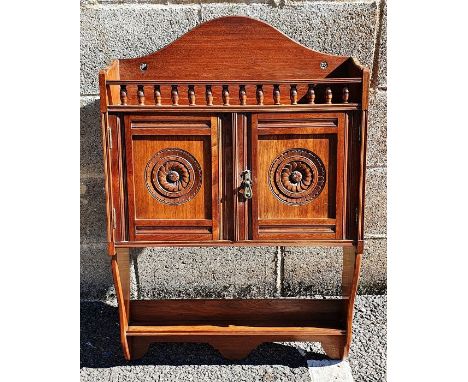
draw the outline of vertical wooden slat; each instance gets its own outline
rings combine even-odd
[[[239,88],[239,97],[240,105],[246,105],[247,103],[247,97],[245,85],[240,85]]]
[[[225,163],[226,157],[225,150],[229,151],[229,149],[225,144],[226,137],[224,124],[225,116],[218,116],[217,119],[218,149],[217,156],[218,154],[218,197],[219,235],[219,239],[222,240],[226,239],[226,229],[225,222],[227,202],[228,197],[226,197],[228,188],[226,186],[226,181],[228,177],[225,171]]]
[[[123,128],[125,156],[126,175],[127,195],[128,200],[135,200],[134,168],[131,129],[130,117],[128,114],[124,116],[124,124]],[[128,226],[133,227],[135,223],[135,203],[127,203],[128,213]],[[129,229],[128,234],[130,241],[135,240],[135,229]]]
[[[264,101],[264,98],[263,85],[257,85],[256,92],[256,96],[257,104],[259,105],[263,105]]]
[[[358,227],[357,231],[358,240],[363,240],[364,232],[364,219],[365,197],[365,187],[366,165],[366,157],[367,135],[367,111],[362,111],[361,118],[361,122],[359,127],[358,127],[361,131],[360,136],[361,138],[359,143],[360,147],[360,160],[359,167],[360,171],[359,178],[359,184],[358,207]]]
[[[120,154],[121,150],[120,123],[120,118],[113,114],[108,116],[108,137],[109,145],[108,149],[109,163],[108,163],[110,178],[110,193],[112,202],[111,217],[113,221],[111,229],[112,233],[113,241],[121,241],[124,230],[125,219],[121,219],[125,212],[121,210],[123,206],[123,195],[122,180],[121,176],[122,172],[122,168],[121,164],[122,158]]]
[[[111,258],[112,270],[119,310],[121,341],[125,358],[129,361],[131,358],[130,351],[127,340],[126,332],[127,332],[130,315],[130,268],[129,249],[125,248],[118,248],[116,251],[116,255]]]
[[[297,85],[293,84],[292,84],[290,88],[290,100],[292,105],[296,105],[297,103]]]
[[[229,106],[230,99],[229,98],[229,90],[228,85],[223,85],[222,95],[223,105],[225,106]]]
[[[154,88],[154,93],[155,105],[160,106],[161,106],[161,90],[159,85],[155,85]]]
[[[342,227],[343,239],[348,238],[347,224],[348,208],[349,208],[348,203],[348,169],[349,147],[349,143],[348,139],[349,131],[349,119],[348,114],[344,114],[344,132],[343,136],[344,142],[343,170],[343,205],[342,212],[343,210],[342,221]]]
[[[367,111],[368,107],[369,93],[368,89],[369,91],[370,72],[368,68],[364,68],[362,74],[362,101],[361,99],[362,110]]]
[[[280,86],[278,85],[274,85],[273,93],[273,97],[274,103],[275,105],[279,105],[281,104],[280,99]]]
[[[242,156],[240,154],[242,151],[242,142],[239,138],[239,130],[237,117],[237,113],[231,113],[231,123],[232,145],[232,155],[231,159],[232,167],[232,182],[234,193],[233,197],[234,213],[233,223],[234,225],[234,235],[233,240],[238,241],[242,239],[239,233],[239,227],[242,216],[240,208],[240,202],[238,194],[239,186],[240,186],[239,175],[242,170],[243,166]]]
[[[337,152],[336,177],[337,181],[336,186],[336,231],[336,239],[343,239],[343,227],[342,223],[343,215],[343,200],[345,196],[343,192],[344,186],[344,168],[345,152],[344,145],[345,119],[343,113],[337,114],[338,124],[337,144],[336,148]]]
[[[307,100],[308,104],[314,104],[315,102],[315,93],[314,86],[313,84],[309,84],[307,94]]]
[[[342,99],[343,103],[348,103],[349,99],[349,91],[348,87],[344,87],[342,93]]]
[[[126,85],[120,85],[120,97],[121,105],[127,105],[127,101],[128,99],[127,94],[127,90]]]
[[[355,252],[354,247],[343,247],[343,259],[342,278],[342,282],[341,291],[343,297],[349,298],[352,290],[352,284],[354,276],[354,272],[356,256]]]
[[[332,98],[333,96],[332,91],[330,87],[327,87],[325,90],[325,103],[327,104],[331,104],[332,102]]]
[[[346,307],[346,321],[347,325],[346,338],[343,355],[345,358],[348,354],[352,337],[352,325],[354,306],[355,298],[357,291],[360,274],[362,254],[358,253],[356,247],[349,248],[343,248],[344,256],[347,256],[347,259],[343,258],[344,264],[347,269],[347,275],[344,281],[348,285],[346,290],[348,297],[348,303]]]
[[[240,140],[242,140],[242,151],[238,154],[242,157],[243,163],[243,169],[251,169],[252,164],[251,164],[249,156],[249,142],[248,131],[249,125],[248,118],[246,114],[238,114],[239,126],[243,127],[239,131],[240,135]],[[251,208],[251,199],[249,200],[244,200],[243,205],[243,210],[242,214],[243,216],[241,230],[242,228],[242,233],[241,237],[245,240],[249,239],[249,212]]]
[[[258,193],[256,190],[257,180],[259,176],[258,171],[259,168],[258,163],[258,116],[254,113],[251,118],[251,127],[250,125],[251,133],[250,139],[251,147],[251,168],[253,187],[253,195],[250,201],[251,209],[250,214],[252,226],[252,230],[251,235],[253,240],[258,240],[259,238],[258,231],[259,233],[258,218],[259,220],[258,212],[259,208],[258,207],[259,202],[258,197]]]
[[[213,98],[212,89],[211,85],[206,85],[206,102],[207,106],[212,106],[213,104]]]
[[[189,104],[190,106],[194,106],[196,104],[195,101],[195,94],[194,85],[189,85],[188,88],[188,96]]]
[[[212,235],[213,240],[220,240],[219,220],[220,218],[219,209],[219,152],[220,148],[218,145],[218,117],[213,116],[211,119],[211,163],[212,177],[211,181],[212,193]]]
[[[138,85],[137,96],[139,105],[142,106],[145,104],[144,86],[142,85]]]
[[[112,232],[112,211],[111,213],[113,207],[112,203],[112,199],[111,174],[111,160],[108,137],[108,113],[101,113],[102,147],[103,148],[104,170],[106,177],[105,185],[106,205],[106,219],[107,225],[106,229],[107,239],[109,250],[109,255],[114,255],[113,250],[112,250],[114,241]]]
[[[233,179],[234,201],[234,240],[241,241],[248,239],[248,201],[241,196],[239,192],[242,183],[241,174],[244,170],[248,169],[247,150],[247,119],[244,114],[236,113],[232,113],[232,148]]]
[[[108,98],[106,82],[107,77],[106,72],[107,74],[107,70],[101,70],[99,73],[99,83],[100,103],[100,109],[101,113],[106,113],[107,111],[108,102]]]
[[[177,106],[179,103],[178,86],[176,85],[172,85],[171,96],[172,105],[175,106]]]

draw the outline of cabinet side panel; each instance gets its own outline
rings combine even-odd
[[[347,160],[348,164],[347,169],[347,184],[346,203],[347,207],[346,212],[346,238],[352,240],[358,240],[358,229],[359,195],[360,163],[360,155],[359,132],[361,125],[360,112],[352,112],[348,114],[348,155]]]

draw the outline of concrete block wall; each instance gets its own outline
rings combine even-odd
[[[351,55],[370,68],[372,73],[370,103],[367,169],[365,233],[366,243],[359,293],[378,294],[386,292],[386,63],[386,0],[329,0],[325,1],[249,0],[206,1],[186,0],[81,0],[81,75],[80,80],[81,140],[81,296],[85,299],[106,299],[113,295],[112,278],[105,242],[105,212],[104,185],[99,117],[98,71],[114,58],[137,57],[161,48],[200,23],[223,15],[245,15],[266,21],[292,38],[313,49],[333,54]],[[327,249],[278,247],[274,248],[179,248],[141,249],[132,251],[132,293],[134,297],[146,298],[167,297],[260,297],[332,295],[339,293],[341,261],[341,249]]]

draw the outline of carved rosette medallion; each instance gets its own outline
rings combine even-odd
[[[179,205],[189,201],[197,194],[200,189],[202,181],[202,170],[197,160],[190,154],[182,149],[172,148],[168,148],[160,151],[155,154],[147,164],[145,170],[145,180],[146,186],[150,194],[161,203],[172,205]]]
[[[309,203],[321,193],[325,185],[326,179],[326,173],[324,165],[322,161],[316,154],[309,150],[301,148],[296,148],[287,150],[277,157],[271,164],[268,177],[270,189],[275,196],[282,202],[289,205],[303,205]]]

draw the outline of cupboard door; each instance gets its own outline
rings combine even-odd
[[[343,231],[343,205],[342,200],[344,180],[344,141],[345,115],[338,113],[275,113],[252,115],[252,129],[251,133],[253,190],[252,205],[252,239],[257,240],[300,240],[341,239]]]
[[[209,116],[169,115],[151,116],[126,116],[125,120],[128,202],[129,240],[144,241],[202,241],[219,239],[218,192],[218,117]]]

